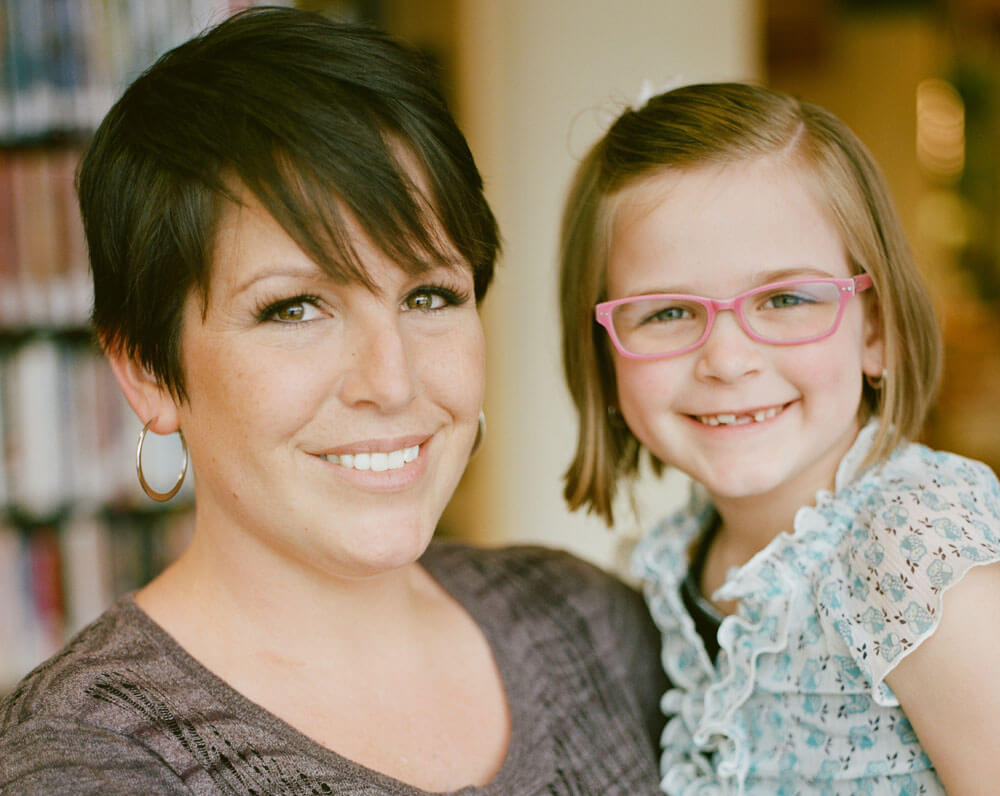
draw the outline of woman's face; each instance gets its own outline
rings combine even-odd
[[[476,432],[484,385],[484,344],[469,265],[459,260],[413,277],[394,264],[353,224],[354,244],[377,289],[333,280],[307,256],[247,191],[243,207],[227,206],[218,225],[210,287],[205,304],[193,294],[185,307],[182,336],[182,363],[188,400],[177,408],[196,474],[197,531],[209,533],[233,556],[252,549],[276,560],[342,577],[373,575],[413,561],[423,552],[465,468]]]

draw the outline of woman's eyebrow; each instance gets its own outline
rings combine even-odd
[[[319,279],[325,275],[323,271],[315,266],[283,263],[272,268],[262,268],[234,287],[232,295],[237,296],[247,291],[257,283],[272,278]]]

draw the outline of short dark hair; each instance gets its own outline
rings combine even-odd
[[[180,353],[182,309],[191,289],[207,297],[215,223],[223,203],[236,200],[238,184],[245,185],[298,245],[335,278],[372,285],[346,230],[344,215],[353,216],[373,242],[407,271],[415,273],[455,257],[442,249],[451,245],[472,267],[477,301],[485,295],[499,249],[498,227],[483,193],[482,180],[467,145],[421,56],[378,31],[293,8],[246,9],[165,54],[127,89],[99,126],[80,166],[78,189],[94,280],[93,327],[106,350],[132,356],[178,399],[186,398]],[[429,196],[424,196],[411,178],[414,159],[426,178]],[[446,245],[434,237],[432,218],[449,239]]]

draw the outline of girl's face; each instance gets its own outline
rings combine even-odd
[[[705,485],[716,501],[777,500],[792,507],[813,502],[817,489],[831,487],[837,464],[855,438],[863,375],[881,373],[882,350],[873,313],[866,310],[868,298],[850,298],[838,330],[831,337],[811,343],[785,346],[756,342],[745,334],[732,311],[720,312],[708,340],[698,349],[671,358],[635,361],[614,353],[620,409],[631,430],[652,453]],[[670,172],[643,180],[622,196],[612,238],[607,275],[609,299],[652,293],[677,293],[724,299],[770,282],[807,277],[845,277],[852,276],[842,239],[834,223],[791,166],[766,159]]]
[[[210,288],[204,312],[198,297],[189,297],[183,320],[182,361],[189,400],[176,408],[195,469],[197,526],[235,559],[247,555],[343,577],[371,575],[413,561],[422,553],[465,467],[475,435],[484,386],[484,342],[475,302],[471,268],[456,257],[455,263],[411,277],[373,246],[355,223],[352,229],[357,250],[377,289],[331,280],[246,191],[243,207],[228,206],[218,226]]]

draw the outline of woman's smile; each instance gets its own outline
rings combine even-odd
[[[229,206],[220,217],[212,282],[204,309],[192,300],[186,314],[182,344],[190,401],[181,407],[181,421],[195,467],[199,520],[232,537],[254,536],[275,557],[346,576],[384,571],[411,561],[425,548],[466,464],[478,426],[484,381],[482,330],[474,300],[472,270],[465,264],[435,266],[410,274],[372,244],[358,227],[352,229],[355,248],[373,284],[344,283],[327,275],[251,197],[243,197],[243,204]]]
[[[333,467],[331,471],[335,477],[344,479],[353,486],[364,490],[389,492],[406,490],[417,484],[427,471],[429,453],[433,445],[433,435],[422,434],[393,440],[369,441],[338,447],[330,452],[313,454],[322,464]]]

